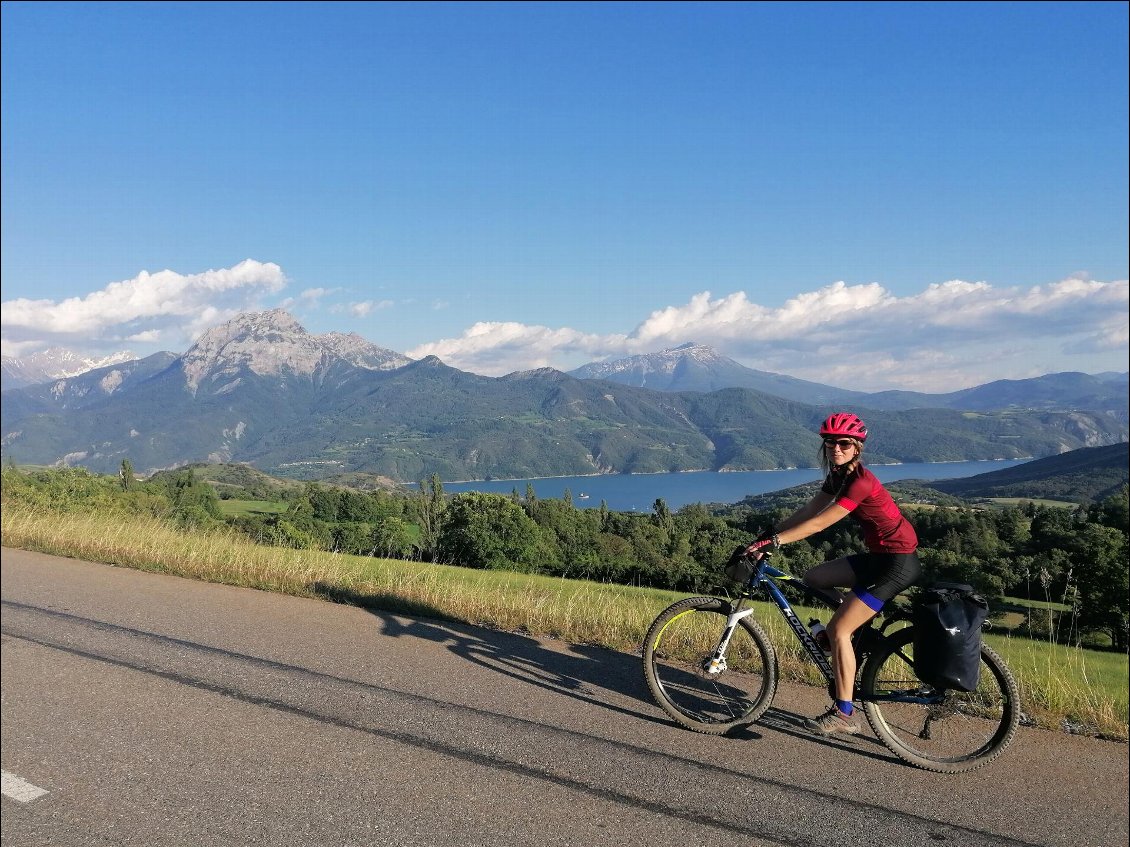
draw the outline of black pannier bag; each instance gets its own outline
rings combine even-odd
[[[953,583],[935,583],[924,590],[914,606],[914,671],[920,680],[938,689],[972,691],[976,689],[980,672],[981,628],[988,616],[988,603],[968,585]]]

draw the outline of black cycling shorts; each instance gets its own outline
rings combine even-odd
[[[916,553],[861,553],[848,556],[847,561],[855,574],[856,583],[852,591],[862,591],[883,602],[888,601],[917,582],[922,572],[922,566]]]

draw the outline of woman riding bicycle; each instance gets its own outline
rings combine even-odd
[[[860,461],[868,432],[862,420],[851,412],[830,414],[819,429],[822,438],[821,465],[828,474],[820,491],[805,505],[747,547],[744,553],[761,557],[769,548],[806,538],[851,515],[860,523],[868,552],[849,555],[811,568],[802,579],[813,589],[846,588],[850,590],[827,624],[836,692],[834,706],[817,718],[805,720],[805,728],[824,734],[857,732],[860,726],[852,704],[857,661],[851,640],[852,634],[876,615],[888,601],[915,583],[921,574],[915,531],[878,479]]]

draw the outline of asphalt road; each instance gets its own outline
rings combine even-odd
[[[1124,847],[1128,839],[1128,746],[1024,728],[1002,758],[980,771],[954,777],[931,774],[902,764],[868,734],[836,742],[810,737],[798,720],[826,707],[820,691],[784,686],[767,718],[740,737],[712,738],[676,728],[650,700],[635,656],[499,632],[3,549],[2,554],[2,838],[5,845],[218,845],[411,845],[452,847],[786,845],[790,847],[1044,845]]]

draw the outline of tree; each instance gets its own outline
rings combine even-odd
[[[1079,625],[1081,629],[1108,633],[1116,649],[1126,653],[1128,646],[1128,624],[1130,617],[1128,606],[1128,554],[1127,535],[1114,528],[1088,522],[1071,543],[1072,571],[1079,593]]]
[[[192,469],[186,469],[171,476],[163,483],[173,504],[174,517],[181,516],[193,524],[199,524],[201,514],[215,520],[222,519],[222,514],[218,498],[213,487],[209,484],[197,481]]]
[[[420,529],[420,539],[421,555],[425,560],[432,561],[437,560],[437,547],[443,524],[445,507],[445,496],[442,483],[437,473],[433,474],[430,479],[419,484],[419,492],[415,501],[415,509]]]
[[[317,549],[321,546],[320,541],[310,533],[296,526],[286,519],[280,519],[273,529],[273,543],[278,546],[290,547],[296,549]]]
[[[314,483],[307,483],[303,492],[303,496],[310,505],[313,519],[324,522],[331,523],[338,521],[341,509],[342,495],[340,491]]]
[[[516,565],[521,570],[529,570],[537,563],[540,544],[540,531],[532,519],[506,496],[477,492],[468,492],[456,495],[448,505],[436,545],[440,558],[454,564],[477,568],[506,569]]]
[[[373,533],[371,524],[355,521],[343,521],[333,525],[332,536],[332,549],[336,552],[355,555],[371,555],[373,551]]]
[[[1130,487],[1124,485],[1119,493],[1107,498],[1091,507],[1089,511],[1089,521],[1118,529],[1124,533],[1130,533]]]
[[[378,521],[374,527],[371,539],[371,543],[374,555],[400,559],[407,557],[413,548],[413,536],[412,527],[401,518],[396,516],[388,516]]]
[[[119,472],[119,477],[122,489],[128,491],[133,487],[135,480],[134,470],[130,460],[127,458],[122,460]]]

